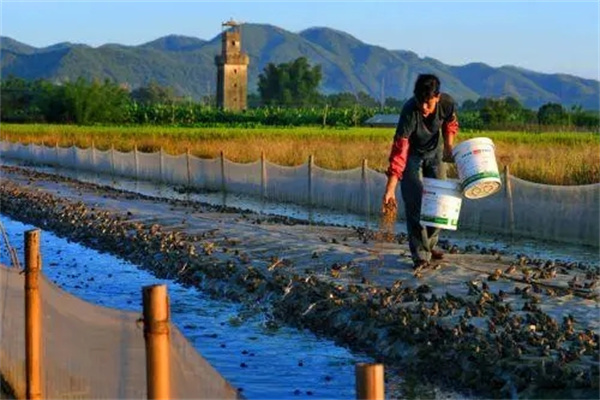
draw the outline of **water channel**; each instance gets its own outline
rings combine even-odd
[[[282,326],[275,330],[267,323],[268,315],[246,309],[237,303],[213,300],[194,288],[186,288],[172,281],[158,279],[148,272],[128,262],[108,254],[87,248],[48,232],[42,232],[41,248],[43,272],[51,280],[65,291],[94,304],[141,313],[141,287],[152,284],[167,284],[170,299],[172,320],[200,353],[236,388],[242,388],[243,395],[250,399],[313,398],[355,398],[354,364],[371,360],[366,355],[356,354],[330,341],[316,336],[308,331],[302,331]],[[1,215],[1,221],[6,229],[11,244],[20,256],[22,263],[24,231],[35,228]],[[5,250],[0,254],[0,262],[6,265],[11,263]]]

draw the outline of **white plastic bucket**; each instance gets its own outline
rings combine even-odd
[[[453,150],[454,160],[457,166],[458,174],[464,196],[470,199],[480,199],[491,195],[499,191],[502,185],[495,156],[495,147],[491,139],[487,138],[475,138],[459,143]]]
[[[436,227],[444,229],[455,230],[457,229],[462,199],[460,187],[460,183],[455,180],[443,180],[428,178],[423,178],[423,191],[421,207],[420,224],[426,226]]]

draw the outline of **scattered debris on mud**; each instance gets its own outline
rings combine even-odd
[[[240,210],[183,201],[157,199],[13,167],[4,167],[0,192],[1,212],[15,219],[29,223],[98,250],[110,252],[153,272],[159,278],[169,278],[204,290],[217,297],[233,299],[269,312],[273,329],[283,322],[308,329],[356,349],[364,350],[388,366],[398,367],[407,377],[495,397],[537,397],[548,391],[564,397],[598,398],[600,346],[598,332],[598,265],[529,258],[526,254],[508,256],[494,248],[459,247],[443,241],[448,261],[421,278],[413,277],[409,261],[402,261],[406,237],[385,230],[373,231],[362,228],[319,229],[300,220],[260,215]]]

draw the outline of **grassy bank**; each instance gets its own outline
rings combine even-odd
[[[356,168],[364,158],[372,168],[383,172],[387,167],[387,161],[394,132],[393,128],[322,129],[317,127],[277,128],[268,127],[251,129],[237,128],[186,128],[143,126],[129,127],[87,127],[52,125],[24,125],[2,124],[0,131],[3,139],[15,141],[65,147],[73,145],[83,148],[93,145],[105,150],[113,146],[120,151],[128,151],[137,146],[139,150],[147,152],[156,151],[162,147],[169,154],[180,154],[189,149],[193,155],[204,158],[215,158],[223,151],[228,159],[238,162],[248,162],[257,160],[263,151],[269,161],[282,165],[297,165],[306,162],[309,155],[314,155],[316,164],[324,168],[338,170]],[[509,164],[511,173],[523,179],[540,183],[562,185],[580,185],[600,182],[600,135],[591,133],[460,132],[457,142],[475,137],[490,137],[496,145],[496,155],[500,169]],[[450,175],[455,175],[453,168]]]

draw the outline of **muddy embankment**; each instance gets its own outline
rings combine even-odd
[[[373,355],[377,360],[406,373],[407,378],[473,391],[484,397],[532,397],[548,395],[556,397],[598,398],[599,393],[598,266],[506,255],[495,249],[465,248],[444,244],[449,253],[437,268],[414,275],[406,256],[408,252],[402,236],[382,235],[363,229],[312,225],[282,217],[268,217],[238,210],[181,201],[156,199],[11,167],[2,167],[2,184],[0,188],[0,211],[7,216],[59,234],[98,250],[110,252],[157,274],[206,291],[217,297],[260,305],[274,317],[272,325],[283,323],[306,328]]]

